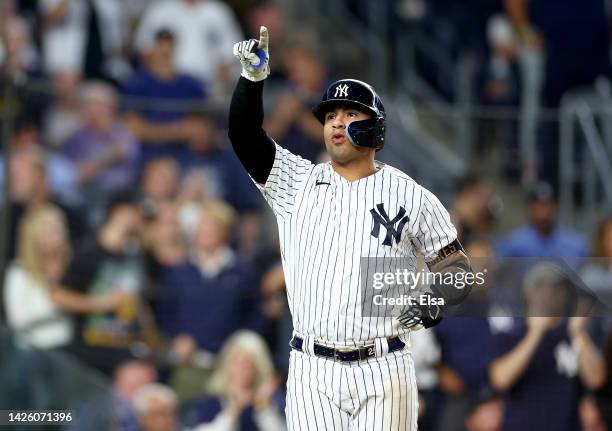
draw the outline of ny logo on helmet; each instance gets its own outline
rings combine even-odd
[[[348,84],[339,84],[335,89],[334,97],[336,98],[341,97],[348,97]]]
[[[382,203],[376,205],[376,209],[372,208],[370,211],[374,221],[374,225],[371,234],[374,237],[379,238],[381,224],[386,230],[386,234],[385,239],[382,244],[387,246],[391,246],[394,238],[397,244],[401,241],[401,235],[405,225],[409,221],[409,217],[405,215],[406,211],[401,205],[397,215],[391,220],[387,214]],[[397,229],[394,225],[399,222]]]

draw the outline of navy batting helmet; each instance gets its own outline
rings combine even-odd
[[[386,117],[384,107],[380,98],[370,85],[362,81],[351,79],[344,79],[332,83],[323,94],[322,101],[313,108],[313,114],[323,124],[325,120],[325,114],[339,105],[352,106],[359,110],[372,115],[371,119],[349,123],[346,132],[349,140],[354,146],[373,148],[379,150],[383,148],[385,136],[385,121]]]

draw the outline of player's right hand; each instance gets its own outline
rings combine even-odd
[[[269,64],[268,31],[265,26],[261,26],[260,31],[260,40],[252,39],[234,44],[233,51],[234,55],[240,62],[242,66],[242,76],[254,82],[260,81],[266,78],[270,74]]]

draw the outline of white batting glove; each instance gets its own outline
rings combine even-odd
[[[402,310],[398,318],[403,327],[407,329],[418,330],[424,328],[429,328],[438,324],[442,319],[442,308],[438,305],[428,305],[425,304],[421,305],[410,306]],[[426,292],[422,295],[432,296],[431,292]]]
[[[253,39],[236,43],[233,47],[234,56],[239,60],[242,66],[242,76],[254,82],[263,80],[270,74],[269,63],[268,38],[268,31],[265,26],[261,26],[260,31],[260,36],[259,40]]]

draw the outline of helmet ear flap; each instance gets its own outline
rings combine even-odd
[[[347,127],[346,133],[350,143],[357,147],[373,148],[378,151],[384,146],[385,126],[385,122],[384,118],[379,116],[365,120],[351,122]]]

